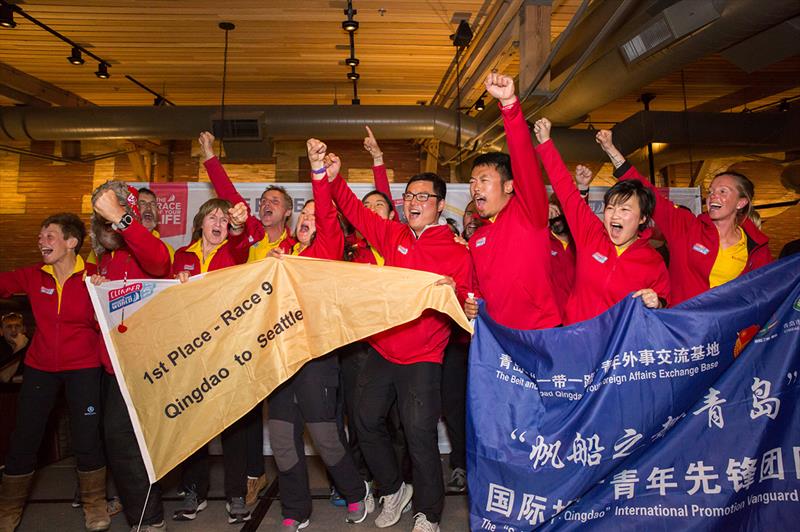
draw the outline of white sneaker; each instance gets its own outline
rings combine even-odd
[[[393,494],[381,497],[380,501],[382,505],[382,509],[380,514],[375,521],[375,526],[379,528],[385,528],[395,525],[401,518],[403,509],[411,500],[413,496],[413,486],[401,483],[400,489]]]
[[[424,513],[419,512],[414,515],[414,526],[411,532],[439,532],[440,528],[438,523],[433,523],[428,521]]]

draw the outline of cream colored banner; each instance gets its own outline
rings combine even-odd
[[[428,307],[450,315],[462,328],[471,329],[451,287],[433,285],[441,276],[419,271],[285,256],[283,260],[271,259],[212,272],[182,285],[175,284],[163,289],[164,281],[122,281],[89,288],[152,482],[156,481],[248,411],[311,360],[344,345],[417,318]],[[123,327],[118,327],[123,309],[126,313]]]

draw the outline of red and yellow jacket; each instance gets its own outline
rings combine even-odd
[[[0,296],[8,297],[16,293],[25,293],[29,300],[36,323],[36,330],[25,358],[26,365],[41,371],[55,372],[99,367],[101,363],[97,347],[101,342],[92,304],[84,280],[85,276],[93,271],[85,265],[83,260],[79,255],[72,274],[61,287],[56,280],[52,266],[40,263],[13,271],[0,273]]]
[[[430,226],[423,230],[419,237],[405,224],[392,220],[384,220],[364,206],[338,175],[332,184],[333,198],[346,217],[385,260],[386,265],[431,272],[452,277],[456,282],[459,301],[463,302],[471,284],[471,264],[468,252],[464,246],[455,243],[452,232],[447,225]],[[398,364],[410,364],[420,362],[442,363],[444,350],[450,337],[451,321],[448,316],[427,309],[418,319],[372,336],[367,340],[385,359]]]
[[[645,178],[629,163],[625,163],[613,173],[620,179],[637,179],[654,192],[656,199],[656,205],[653,215],[654,221],[665,237],[669,253],[669,271],[672,289],[672,304],[678,304],[710,289],[710,274],[718,255],[720,245],[719,232],[707,213],[696,216],[688,210],[679,208]],[[748,258],[742,274],[747,273],[771,262],[772,258],[768,246],[769,238],[756,227],[750,219],[745,219],[740,225],[747,238]]]
[[[574,288],[565,308],[565,324],[587,320],[603,312],[631,293],[640,289],[652,288],[663,301],[670,302],[670,288],[669,277],[663,259],[649,244],[650,229],[643,231],[637,239],[619,255],[603,224],[581,196],[552,141],[546,141],[536,149],[558,197],[576,246],[576,276]]]
[[[514,180],[514,195],[493,221],[478,228],[469,241],[469,248],[475,268],[475,295],[483,298],[489,315],[501,325],[518,329],[540,329],[553,327],[563,323],[551,284],[550,233],[548,215],[548,200],[539,165],[519,101],[502,110]]]

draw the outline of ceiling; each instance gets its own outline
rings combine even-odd
[[[0,82],[0,105],[42,104],[38,89],[62,90],[73,96],[72,104],[151,106],[154,96],[124,77],[130,76],[179,105],[220,105],[225,34],[217,25],[224,20],[237,25],[229,35],[228,66],[225,103],[230,105],[349,104],[354,90],[343,61],[349,54],[348,34],[341,28],[345,0],[226,0],[169,1],[165,0],[16,0],[21,9],[110,63],[110,80],[95,78],[97,63],[89,58],[81,67],[67,63],[71,47],[17,14],[15,29],[0,29],[0,66],[8,65]],[[491,68],[517,77],[520,63],[520,36],[516,17],[525,0],[353,0],[360,26],[355,35],[355,55],[360,59],[358,93],[362,105],[415,105],[421,103],[454,107],[452,65],[455,49],[450,39],[462,18],[468,21],[476,34],[462,61],[464,83],[462,101],[468,107],[483,93],[482,80]],[[704,55],[592,109],[570,123],[573,127],[609,127],[643,110],[638,96],[646,91],[657,95],[650,108],[667,111],[697,110],[718,112],[735,111],[800,98],[800,52],[762,61],[754,72],[746,72],[724,51]],[[554,42],[578,11],[582,0],[553,0],[550,24],[551,38]],[[631,3],[639,16],[675,4],[676,0],[642,0]],[[623,0],[593,0],[588,12],[600,13]],[[28,75],[42,84],[20,91],[18,80]],[[715,5],[744,4],[744,0],[713,1]],[[594,24],[595,32],[604,19],[598,15]],[[613,43],[606,47],[616,54]]]

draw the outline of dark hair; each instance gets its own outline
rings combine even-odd
[[[646,217],[645,223],[639,225],[639,232],[650,224],[655,206],[655,196],[651,190],[637,180],[624,180],[618,182],[613,186],[607,190],[604,196],[604,207],[612,203],[623,203],[633,196],[637,198],[640,209],[641,216]]]
[[[510,156],[502,152],[490,152],[478,156],[473,162],[472,169],[473,169],[479,166],[488,166],[494,168],[501,177],[501,182],[504,182],[513,179]]]
[[[748,201],[747,205],[741,209],[737,209],[737,216],[739,223],[746,217],[750,217],[754,210],[752,202],[754,197],[754,185],[750,179],[743,174],[733,171],[725,171],[715,175],[714,179],[721,176],[731,176],[736,182],[736,187],[739,193],[740,197],[746,198]]]
[[[417,174],[410,178],[406,185],[406,191],[408,190],[408,186],[412,183],[420,181],[427,181],[432,183],[434,194],[438,195],[437,201],[445,200],[446,194],[446,182],[438,174],[427,172],[423,173]]]
[[[375,189],[365,194],[362,198],[362,204],[369,197],[373,195],[380,195],[386,202],[389,208],[389,214],[395,212],[395,208],[391,200],[388,195],[380,190]]]
[[[157,195],[150,189],[146,187],[143,187],[139,189],[138,190],[139,195],[144,194],[148,194],[156,198],[157,198]]]
[[[53,224],[58,225],[61,229],[65,240],[71,237],[77,238],[77,245],[73,251],[77,255],[83,244],[86,234],[86,227],[83,221],[76,215],[72,213],[58,213],[48,217],[42,222],[41,227],[44,228],[49,225]]]
[[[455,236],[456,235],[460,235],[457,222],[454,218],[446,217],[445,220],[448,226]]]
[[[192,243],[202,237],[202,227],[204,219],[206,216],[217,209],[220,209],[225,215],[231,207],[231,202],[218,198],[211,198],[201,205],[193,220]]]
[[[293,208],[293,200],[291,196],[285,188],[281,186],[275,185],[270,185],[263,191],[260,197],[267,193],[272,191],[276,191],[282,194],[285,208],[292,214]]]

